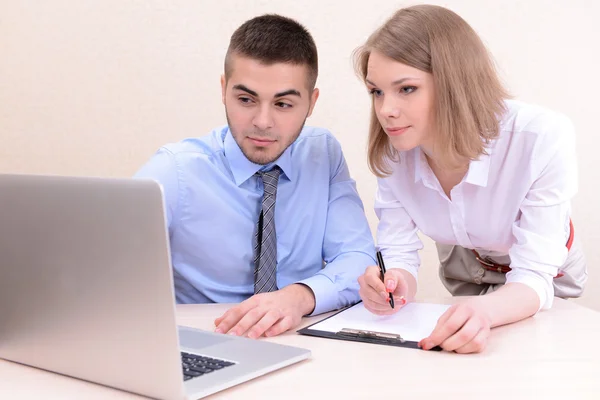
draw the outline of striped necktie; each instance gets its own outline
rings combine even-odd
[[[271,170],[267,172],[257,172],[256,175],[262,180],[264,188],[264,193],[262,203],[262,210],[259,217],[258,224],[255,236],[254,255],[255,266],[254,277],[254,294],[274,291],[278,289],[276,280],[277,258],[277,244],[274,218],[277,187],[280,173],[280,169],[276,166]]]

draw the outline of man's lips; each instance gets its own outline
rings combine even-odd
[[[248,138],[253,144],[257,146],[264,147],[268,146],[276,142],[276,140],[269,139],[263,138],[248,137]]]

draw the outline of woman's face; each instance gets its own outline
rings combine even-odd
[[[373,106],[379,122],[388,136],[393,147],[399,151],[407,151],[419,146],[430,147],[433,136],[433,116],[435,91],[432,74],[420,70],[401,63],[385,56],[377,51],[371,51],[368,62],[366,82],[373,99]]]

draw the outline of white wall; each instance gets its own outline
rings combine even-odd
[[[312,32],[320,50],[320,100],[308,124],[329,127],[342,143],[351,170],[358,184],[373,231],[377,221],[372,210],[375,180],[366,167],[365,149],[369,99],[352,69],[349,53],[398,7],[416,2],[350,0],[338,1],[306,0],[302,1],[188,0],[177,1],[89,0],[18,1],[0,0],[0,172],[130,176],[162,143],[203,134],[225,121],[220,96],[219,79],[228,39],[235,28],[245,20],[262,13],[275,12],[298,19]],[[575,233],[581,236],[589,262],[590,278],[586,294],[578,302],[600,310],[600,275],[598,271],[600,228],[596,183],[600,177],[596,154],[599,143],[597,121],[600,87],[600,47],[594,37],[599,38],[600,4],[591,0],[550,1],[542,0],[485,2],[470,0],[434,2],[457,11],[479,32],[495,56],[502,75],[513,94],[522,100],[535,102],[563,111],[572,118],[577,128],[580,172],[580,191],[574,202]],[[438,280],[434,245],[426,240],[420,286],[421,294],[446,293]]]

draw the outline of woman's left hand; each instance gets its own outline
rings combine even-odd
[[[430,336],[419,341],[419,347],[428,350],[439,345],[442,349],[459,353],[475,353],[482,352],[485,348],[489,337],[492,322],[487,310],[480,298],[474,298],[467,301],[451,306],[439,319],[436,326]]]

